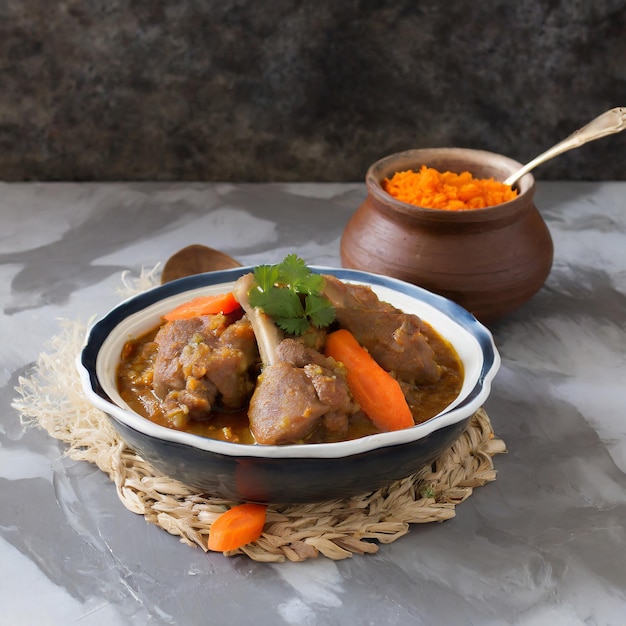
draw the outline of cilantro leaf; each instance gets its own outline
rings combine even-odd
[[[310,273],[305,282],[302,283],[298,286],[300,291],[312,295],[316,295],[320,294],[323,288],[324,284],[324,277],[318,274]]]
[[[281,264],[279,271],[281,282],[286,286],[294,287],[305,282],[310,273],[310,271],[306,265],[305,261],[294,254],[288,254]]]
[[[250,295],[250,303],[254,306],[262,309],[268,315],[275,318],[293,318],[303,317],[304,312],[300,298],[296,296],[286,289],[272,287],[269,291],[252,291]]]
[[[274,265],[259,265],[253,271],[257,284],[249,293],[250,304],[262,310],[271,317],[280,328],[293,335],[301,335],[312,326],[319,328],[326,327],[334,321],[336,312],[332,305],[322,292],[324,284],[323,276],[311,272],[304,261],[295,254],[288,254],[281,263]]]
[[[283,330],[288,333],[294,335],[302,335],[309,327],[309,322],[304,318],[279,318],[277,321],[277,325]]]
[[[259,265],[254,270],[254,275],[261,291],[268,291],[273,287],[277,280],[279,274],[277,266],[263,265]]]
[[[336,311],[325,297],[315,294],[310,294],[306,296],[305,303],[305,313],[315,327],[322,328],[331,324],[335,320]]]

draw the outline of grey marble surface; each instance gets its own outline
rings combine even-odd
[[[420,147],[455,146],[490,150],[526,162],[610,107],[626,105],[626,0],[599,0],[580,2],[533,0],[430,1],[336,0],[258,2],[254,0],[165,1],[95,0],[1,0],[0,13],[0,180],[45,180],[362,181],[369,164],[391,152]],[[624,137],[613,137],[560,157],[538,171],[544,179],[606,180],[625,179]]]
[[[108,479],[95,466],[63,458],[63,446],[41,430],[23,429],[12,403],[19,376],[27,374],[49,338],[59,332],[59,318],[83,320],[104,313],[119,300],[120,273],[127,268],[136,274],[191,242],[217,246],[248,263],[280,260],[286,252],[297,251],[310,263],[338,265],[339,237],[348,218],[365,194],[362,184],[227,185],[223,184],[0,184],[0,364],[0,621],[4,624],[327,624],[479,624],[621,626],[626,616],[626,182],[578,183],[540,182],[536,202],[550,226],[555,242],[555,265],[545,286],[530,303],[492,328],[504,362],[486,406],[497,434],[507,443],[509,453],[495,458],[498,480],[479,489],[457,509],[457,517],[442,524],[413,526],[408,535],[373,554],[335,563],[322,558],[299,564],[267,565],[192,549],[123,507]]]

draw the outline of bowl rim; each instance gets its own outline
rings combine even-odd
[[[392,290],[434,309],[458,327],[478,344],[483,358],[475,385],[460,401],[424,422],[403,430],[379,433],[342,442],[307,444],[265,445],[242,444],[217,440],[165,427],[116,404],[106,391],[97,374],[98,357],[106,340],[124,320],[140,315],[144,310],[164,300],[193,290],[232,282],[240,276],[253,270],[254,265],[194,275],[163,284],[127,298],[90,325],[76,363],[84,393],[92,404],[113,419],[149,437],[166,440],[227,457],[279,459],[294,458],[324,459],[350,457],[379,448],[415,442],[435,431],[468,418],[479,408],[490,394],[492,382],[500,367],[501,359],[491,332],[468,311],[449,299],[407,282],[386,276],[357,270],[310,265],[313,272],[333,274],[340,279]]]

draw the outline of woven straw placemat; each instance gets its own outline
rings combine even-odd
[[[473,416],[467,429],[437,460],[417,473],[381,489],[345,500],[332,500],[310,504],[272,505],[268,507],[266,524],[261,539],[226,555],[244,554],[256,561],[277,562],[287,560],[300,561],[321,556],[337,560],[357,554],[375,553],[381,544],[393,542],[407,533],[411,524],[445,521],[455,516],[455,507],[469,497],[476,488],[496,479],[493,455],[507,451],[504,442],[495,437],[487,413],[481,408]],[[24,425],[42,427],[53,437],[67,444],[65,454],[71,458],[96,464],[115,484],[119,498],[126,508],[180,538],[182,542],[207,550],[207,539],[212,522],[225,510],[236,503],[198,492],[158,472],[120,440],[105,414],[91,405],[83,393],[75,362],[85,337],[86,325],[79,321],[60,321],[60,332],[49,341],[29,376],[20,378],[13,406],[19,411]],[[125,276],[125,294],[150,286],[151,274],[143,275],[133,286]]]

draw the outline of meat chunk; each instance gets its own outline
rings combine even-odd
[[[329,298],[336,310],[336,318],[341,327],[348,329],[360,343],[385,370],[395,372],[398,378],[418,384],[428,384],[440,379],[441,369],[435,360],[435,354],[425,333],[425,325],[418,316],[402,312],[388,303],[380,301],[376,294],[367,286],[344,283],[333,276],[325,276],[324,294]]]
[[[263,363],[263,369],[250,402],[248,414],[251,431],[258,443],[274,445],[301,441],[318,425],[335,432],[346,430],[350,416],[359,411],[351,396],[343,369],[315,349],[291,338],[286,338],[267,315],[250,305],[249,294],[255,283],[253,275],[247,274],[238,279],[234,287],[234,293],[252,324]]]
[[[310,364],[316,364],[322,366],[328,366],[328,359],[318,351],[312,348],[308,347],[300,341],[288,338],[281,341],[276,348],[276,353],[278,360],[289,363],[297,367],[302,368]]]
[[[360,409],[353,401],[347,385],[345,374],[335,363],[318,352],[293,339],[282,340],[276,350],[277,361],[263,370],[250,403],[249,416],[251,429],[260,444],[281,444],[298,442],[304,439],[322,418],[324,428],[340,432],[347,429],[349,417]]]
[[[252,326],[246,317],[233,322],[226,316],[221,314],[195,317],[191,319],[168,322],[159,330],[154,340],[159,349],[154,364],[154,374],[153,387],[157,395],[163,399],[164,412],[177,420],[186,419],[206,419],[217,402],[228,408],[239,408],[245,405],[253,389],[252,371],[258,362],[258,352]]]

